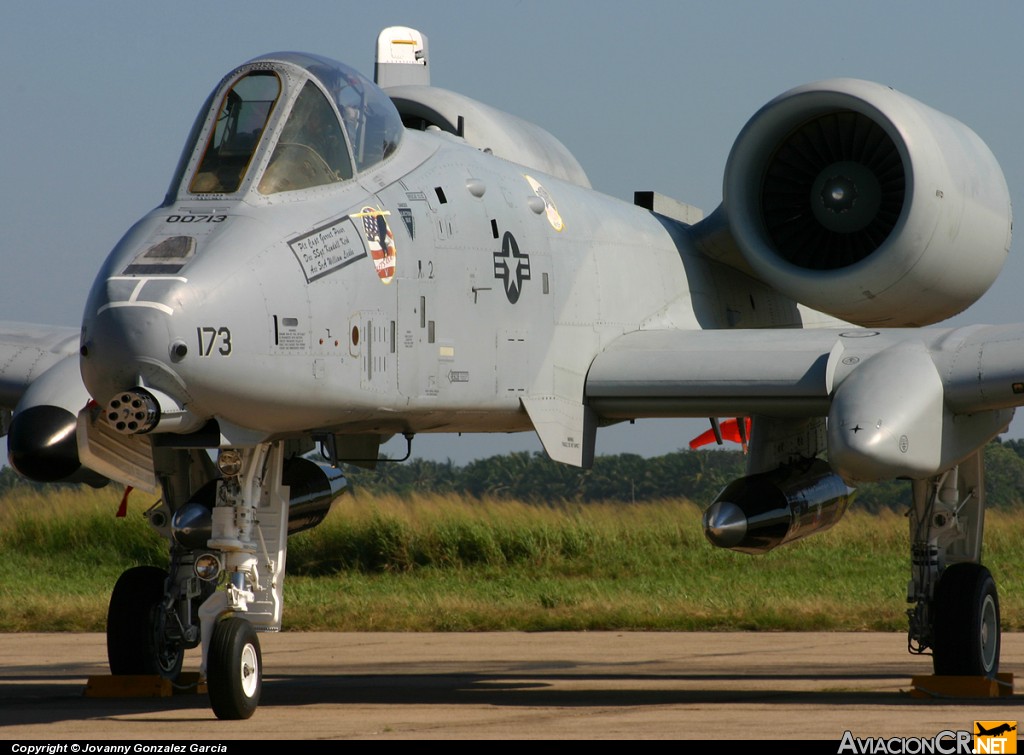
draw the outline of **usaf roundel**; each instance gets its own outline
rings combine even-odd
[[[503,237],[501,250],[493,254],[495,278],[503,282],[506,295],[511,304],[517,303],[521,293],[523,282],[530,279],[530,259],[528,254],[521,252],[513,235],[506,231]]]

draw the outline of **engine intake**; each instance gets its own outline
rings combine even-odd
[[[881,127],[863,114],[850,111],[838,111],[819,116],[798,127],[780,146],[766,167],[761,198],[761,210],[766,232],[779,256],[792,264],[805,269],[830,270],[848,267],[868,257],[889,237],[902,212],[906,187],[905,168],[896,145]]]

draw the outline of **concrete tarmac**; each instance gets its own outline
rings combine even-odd
[[[187,694],[166,698],[95,698],[83,696],[88,677],[107,674],[105,640],[102,634],[9,634],[0,636],[0,739],[11,741],[83,742],[90,740],[176,741],[383,739],[811,739],[840,741],[847,729],[856,737],[932,737],[945,730],[972,730],[974,720],[1024,720],[1024,634],[1004,634],[1001,669],[1018,679],[1013,696],[990,699],[918,699],[909,695],[913,676],[931,674],[931,658],[907,654],[905,635],[881,633],[677,633],[673,632],[521,633],[286,633],[260,635],[264,665],[262,704],[249,721],[217,721],[204,694]],[[198,651],[189,651],[184,670],[198,670]]]

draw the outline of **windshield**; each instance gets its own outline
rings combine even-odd
[[[367,170],[388,157],[397,149],[404,130],[400,115],[389,97],[377,86],[354,69],[342,63],[319,56],[300,53],[279,53],[268,57],[287,61],[303,68],[315,79],[334,102],[350,142],[356,170],[360,172]]]
[[[337,116],[327,100],[316,85],[308,80],[293,107],[259,185],[262,195],[317,186],[352,178],[353,172],[348,150]]]
[[[366,169],[386,158],[396,149],[404,127],[392,102],[376,85],[362,86],[368,83],[360,77],[346,79],[347,86],[342,86],[334,92],[336,100],[352,144],[357,167],[361,171]]]
[[[197,121],[188,151],[197,166],[186,186],[189,194],[232,194],[249,184],[264,196],[339,183],[353,178],[355,173],[370,170],[394,153],[405,130],[394,103],[376,85],[343,63],[303,53],[284,52],[253,59],[221,81],[213,108]],[[257,164],[263,166],[261,174],[246,178],[255,172]]]
[[[190,186],[191,193],[228,193],[237,191],[247,170],[281,89],[280,81],[275,73],[270,71],[258,71],[246,75],[227,91],[220,106],[215,128],[211,134],[200,165]]]

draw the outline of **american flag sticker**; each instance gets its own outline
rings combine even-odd
[[[396,267],[396,248],[393,234],[385,218],[390,215],[389,211],[371,207],[363,207],[361,212],[353,215],[363,220],[364,233],[377,274],[383,283],[389,284],[394,276]]]

